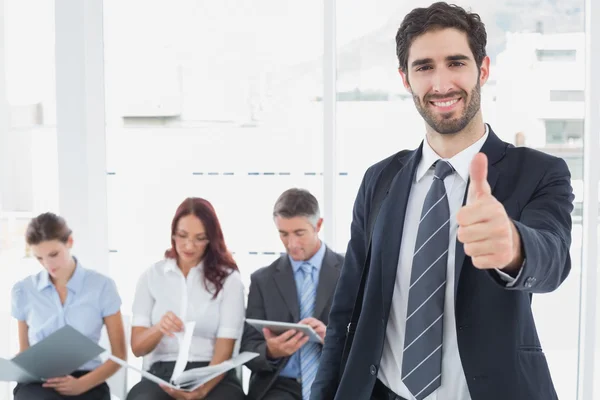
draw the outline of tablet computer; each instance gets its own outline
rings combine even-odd
[[[323,343],[319,335],[314,331],[312,327],[304,324],[290,323],[275,321],[262,320],[252,319],[246,319],[246,322],[262,333],[262,328],[268,328],[272,332],[277,335],[281,334],[291,329],[302,332],[309,337],[309,341],[319,343]]]

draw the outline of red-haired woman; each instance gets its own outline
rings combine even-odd
[[[244,289],[236,264],[227,249],[219,222],[213,207],[208,201],[200,198],[188,198],[178,208],[173,219],[171,229],[171,248],[166,252],[163,260],[151,266],[139,279],[134,299],[131,344],[133,353],[139,357],[149,355],[152,361],[149,372],[169,382],[179,351],[178,341],[174,334],[183,331],[184,323],[190,321],[196,322],[186,370],[220,363],[231,358],[236,340],[240,338],[244,323]],[[234,370],[206,383],[193,392],[175,391],[144,379],[133,387],[128,395],[127,400],[191,399],[228,400],[244,399],[244,392]]]

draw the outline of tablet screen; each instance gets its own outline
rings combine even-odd
[[[273,333],[277,335],[281,334],[291,329],[303,332],[304,334],[309,336],[309,341],[313,342],[322,343],[320,336],[309,326],[304,324],[297,324],[275,321],[262,320],[252,319],[246,319],[246,322],[262,333],[262,328],[267,328]]]

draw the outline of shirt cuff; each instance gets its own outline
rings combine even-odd
[[[103,318],[114,315],[118,312],[120,311],[121,303],[120,301],[115,302],[109,306],[105,307],[105,308],[102,313]]]
[[[223,328],[219,328],[216,337],[218,338],[239,339],[240,339],[242,333],[241,329]]]
[[[281,358],[277,359],[270,359],[267,355],[266,359],[270,366],[274,368],[278,367],[282,360]]]
[[[22,312],[19,310],[13,309],[11,313],[12,317],[19,321],[26,321],[27,317],[26,318],[26,313]]]
[[[152,326],[150,318],[143,316],[138,315],[134,315],[132,318],[132,324],[130,325],[137,327],[144,327],[149,328]]]
[[[513,277],[507,274],[499,269],[495,269],[501,279],[506,282],[506,287],[512,287],[514,286],[516,281],[518,280],[522,273],[525,262],[523,262],[516,277]]]

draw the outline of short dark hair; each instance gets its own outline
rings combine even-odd
[[[408,58],[409,50],[415,38],[432,31],[449,28],[454,28],[467,34],[469,45],[475,59],[477,66],[481,67],[483,60],[486,56],[487,33],[479,15],[475,13],[468,12],[463,8],[453,4],[449,4],[445,2],[437,2],[426,8],[416,8],[406,15],[399,28],[396,35],[396,52],[399,62],[399,67],[405,74],[408,70]]]
[[[273,217],[279,216],[284,218],[307,217],[315,227],[320,215],[320,211],[318,202],[314,195],[305,189],[291,188],[282,193],[276,201],[273,212]]]
[[[64,243],[67,242],[72,233],[65,220],[65,219],[51,212],[47,212],[39,215],[31,220],[26,231],[26,243],[29,245],[37,245],[45,241],[57,240]]]

